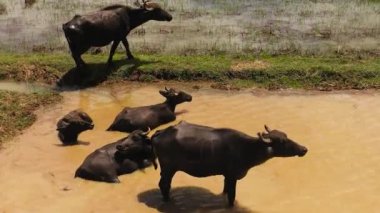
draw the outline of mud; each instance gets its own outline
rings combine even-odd
[[[63,92],[64,100],[62,104],[40,111],[38,121],[30,128],[0,151],[0,212],[204,212],[208,211],[221,212],[377,212],[380,207],[378,200],[380,193],[380,137],[378,131],[380,127],[380,94],[375,92],[371,93],[318,93],[313,95],[239,91],[223,91],[203,88],[197,89],[177,85],[177,88],[187,91],[193,95],[193,102],[179,105],[177,111],[187,110],[172,125],[181,120],[217,127],[230,127],[253,135],[262,130],[264,124],[287,133],[289,137],[309,148],[308,154],[302,158],[278,158],[252,169],[244,179],[237,183],[237,206],[233,209],[226,209],[227,199],[220,195],[223,184],[223,177],[194,178],[183,173],[177,173],[173,180],[172,201],[167,204],[163,203],[158,189],[159,171],[150,168],[120,177],[122,184],[110,184],[74,179],[74,172],[88,154],[97,148],[125,136],[123,133],[108,132],[104,131],[124,106],[138,106],[158,103],[164,100],[157,92],[165,85],[132,84],[127,86],[118,85],[72,92]],[[55,126],[58,119],[68,112],[80,107],[94,119],[95,129],[79,135],[80,145],[62,147],[56,135]]]

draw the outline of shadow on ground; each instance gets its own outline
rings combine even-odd
[[[252,213],[253,211],[241,206],[235,200],[235,205],[233,208],[229,208],[227,204],[227,197],[221,194],[217,195],[213,193],[206,189],[198,187],[178,187],[171,190],[171,200],[166,203],[162,201],[162,197],[159,189],[154,189],[143,192],[138,195],[138,201],[144,204],[161,212],[175,213],[182,212],[180,213],[195,212],[224,212],[247,213]]]
[[[76,146],[83,145],[81,146],[86,146],[90,145],[90,142],[80,141],[75,142],[77,143],[61,144],[63,143],[58,144],[54,144],[55,146],[62,147]]]
[[[121,60],[114,60],[112,66],[108,66],[106,63],[102,63],[88,64],[85,67],[78,69],[75,67],[71,69],[66,73],[58,80],[56,84],[56,88],[60,90],[69,90],[84,89],[84,88],[96,86],[103,82],[107,80],[108,76],[113,72],[117,72],[120,68],[125,66],[126,68],[124,75],[128,76],[130,74],[136,70],[141,66],[145,64],[155,63],[154,62],[146,61],[142,61],[138,59],[128,60],[123,59]]]

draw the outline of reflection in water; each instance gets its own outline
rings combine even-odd
[[[237,206],[234,211],[243,212],[377,212],[380,207],[378,200],[380,193],[380,147],[378,130],[380,126],[380,101],[379,94],[331,94],[295,95],[272,93],[229,92],[205,89],[197,90],[176,86],[193,95],[193,102],[178,106],[177,112],[188,112],[180,114],[174,124],[181,120],[216,127],[231,127],[253,136],[263,129],[264,124],[283,131],[291,138],[309,148],[309,153],[303,158],[284,158],[272,159],[263,165],[251,169],[247,176],[237,184]],[[74,179],[74,172],[88,154],[105,144],[124,137],[125,133],[104,131],[124,106],[132,107],[159,103],[165,101],[157,91],[168,85],[151,85],[131,84],[127,86],[113,85],[108,88],[97,88],[81,91],[63,92],[64,102],[52,108],[42,110],[38,120],[34,125],[0,152],[0,209],[5,212],[133,212],[179,212],[183,211],[198,212],[217,212],[230,211],[226,208],[227,200],[220,194],[223,187],[223,178],[218,176],[203,178],[195,178],[178,171],[173,180],[172,203],[163,204],[158,190],[159,172],[151,167],[144,170],[120,177],[122,184],[110,184]],[[59,142],[55,129],[56,122],[65,114],[76,108],[81,108],[93,118],[95,125],[94,130],[82,133],[79,137],[81,141],[90,143],[77,146],[58,147]],[[165,125],[158,128],[164,128],[169,125]]]

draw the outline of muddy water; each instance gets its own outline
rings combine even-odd
[[[159,172],[151,168],[128,175],[120,176],[121,184],[109,184],[73,179],[74,172],[86,156],[95,149],[124,136],[122,133],[113,133],[104,131],[123,106],[136,106],[157,103],[163,100],[157,91],[162,85],[134,85],[126,87],[117,86],[64,93],[64,103],[41,111],[38,121],[22,135],[9,144],[0,153],[0,212],[154,212],[158,211],[175,212],[222,212],[227,211],[246,212],[377,212],[380,208],[379,200],[380,194],[380,138],[378,130],[380,129],[380,94],[315,94],[311,95],[255,93],[247,92],[230,92],[202,89],[198,91],[187,88],[183,88],[193,94],[193,102],[180,105],[177,110],[188,110],[177,119],[217,127],[231,127],[253,135],[263,130],[263,124],[285,131],[289,137],[308,147],[310,152],[303,158],[277,158],[251,170],[245,179],[238,182],[237,191],[237,206],[231,210],[225,209],[226,201],[220,194],[223,179],[217,176],[199,179],[191,177],[183,173],[177,173],[173,180],[172,201],[168,204],[162,203],[158,188]],[[95,120],[95,129],[80,135],[81,145],[62,148],[56,136],[55,125],[58,119],[66,113],[74,108],[82,108]]]

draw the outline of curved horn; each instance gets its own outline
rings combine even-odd
[[[149,1],[151,0],[148,0],[144,1],[144,8],[150,10],[152,10],[156,8],[161,8],[161,7],[158,3],[154,2]]]
[[[136,0],[133,4],[137,7],[141,7],[143,5],[141,4],[140,4],[139,0]]]
[[[265,129],[268,133],[272,131],[267,125],[264,125]]]
[[[260,133],[257,133],[257,134],[262,141],[266,143],[271,143],[271,139],[269,138],[264,138],[262,134],[263,133],[258,132]]]
[[[165,85],[165,90],[168,91],[169,91],[169,88],[168,90],[166,86]]]
[[[142,135],[146,135],[145,136],[149,134],[151,130],[149,126],[147,131],[142,133]]]

